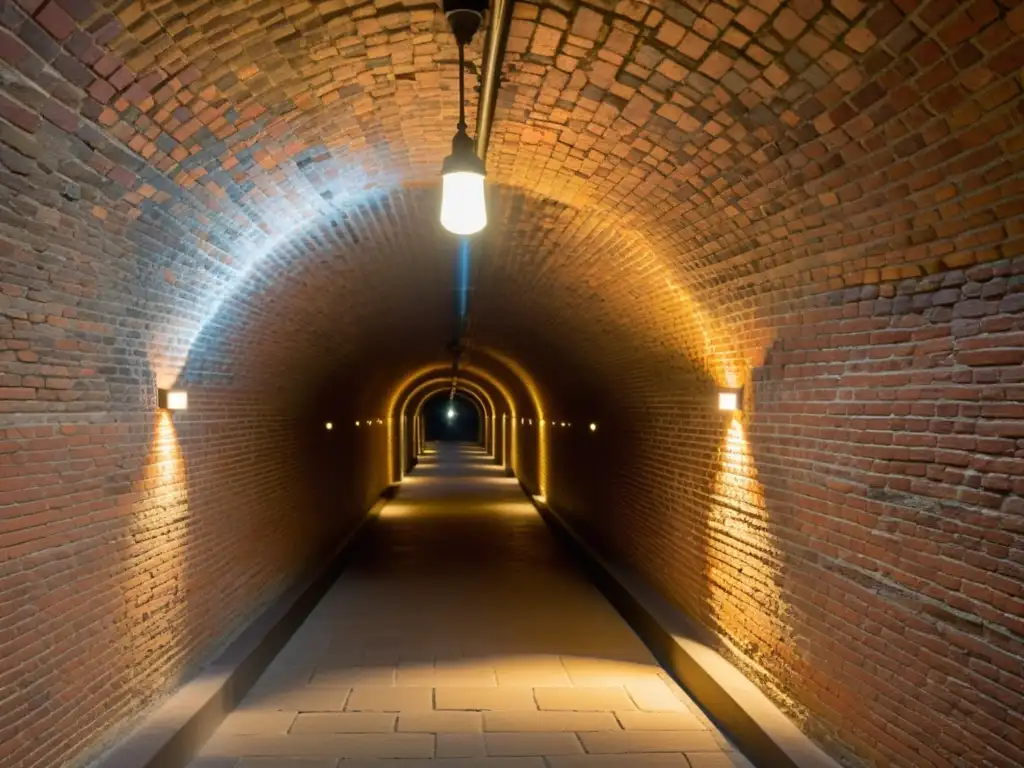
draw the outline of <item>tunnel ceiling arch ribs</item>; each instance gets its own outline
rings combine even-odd
[[[437,377],[429,379],[421,383],[404,398],[400,410],[401,418],[406,420],[409,404],[415,404],[414,414],[418,415],[421,407],[429,397],[440,391],[451,390],[451,382],[450,378]],[[459,382],[459,391],[466,390],[467,394],[475,398],[483,409],[481,414],[493,420],[497,413],[495,405],[490,393],[478,384],[470,379],[464,379]],[[445,384],[446,386],[428,389],[440,384]],[[429,394],[424,393],[429,390]]]
[[[403,400],[399,422],[400,435],[399,444],[399,478],[404,477],[410,440],[414,440],[420,426],[419,422],[423,408],[428,400],[438,393],[450,391],[450,379],[437,378],[425,381],[414,390]],[[495,448],[496,409],[491,395],[486,388],[475,382],[463,380],[462,384],[468,384],[459,392],[472,398],[479,413],[486,448],[493,452]],[[406,414],[409,404],[414,402],[415,406],[412,419],[408,420]],[[447,385],[430,388],[443,383]],[[490,408],[490,417],[486,416]]]
[[[494,387],[508,405],[510,416],[510,429],[509,462],[514,470],[519,470],[520,432],[518,415],[528,412],[527,406],[519,405],[525,401],[532,405],[538,414],[543,414],[543,404],[539,388],[533,378],[523,368],[519,369],[525,380],[494,357],[477,350],[470,357],[460,363],[460,374],[482,379],[488,385]],[[396,409],[408,402],[408,393],[420,382],[431,377],[451,378],[451,363],[436,362],[411,370],[390,387],[386,410],[391,418],[397,415]],[[544,430],[537,429],[536,446],[539,467],[547,469],[547,443]],[[546,471],[539,471],[537,481],[539,490],[547,487]],[[400,419],[394,418],[396,425]]]
[[[420,416],[423,407],[429,397],[441,391],[451,391],[451,378],[433,378],[422,382],[403,399],[397,425],[400,430],[400,461],[404,461],[406,450],[406,441],[414,423]],[[492,396],[483,386],[471,380],[463,379],[460,383],[460,391],[469,395],[479,404],[481,423],[486,438],[489,434],[492,442],[494,426],[497,420],[496,409]],[[411,403],[415,403],[412,423],[407,418],[408,408]],[[442,383],[446,385],[432,390],[429,388]]]
[[[517,399],[511,393],[509,382],[513,380],[532,398],[535,406],[539,405],[539,395],[536,395],[536,386],[530,378],[524,381],[512,374],[499,371],[498,375],[491,371],[492,366],[483,366],[475,362],[460,364],[460,376],[463,372],[479,377],[497,390],[505,400],[513,413],[518,411]],[[442,377],[446,374],[449,381],[451,380],[451,363],[436,362],[438,363],[428,364],[407,373],[391,386],[386,409],[389,414],[394,415],[399,405],[408,397],[407,393],[423,379],[430,376]]]

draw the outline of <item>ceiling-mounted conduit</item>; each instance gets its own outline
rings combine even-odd
[[[491,10],[485,43],[484,64],[480,100],[478,108],[476,149],[478,157],[486,163],[486,158],[500,84],[502,64],[511,23],[513,0],[491,0]]]

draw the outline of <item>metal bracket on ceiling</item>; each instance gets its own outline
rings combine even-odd
[[[443,0],[443,10],[457,42],[461,45],[468,45],[479,28],[482,22],[483,15],[488,5],[486,0]]]

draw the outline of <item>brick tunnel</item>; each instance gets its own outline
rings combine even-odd
[[[459,117],[459,51],[440,3],[333,0],[1,0],[0,5],[0,766],[411,768],[1022,766],[1024,753],[1024,5],[1014,0],[493,0],[466,51],[466,121],[486,170],[486,228],[463,239],[440,226],[441,172]],[[453,402],[473,426],[459,443],[428,423],[429,411]]]

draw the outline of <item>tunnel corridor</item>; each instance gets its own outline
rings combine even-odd
[[[585,754],[618,755],[622,765],[732,766],[730,745],[668,676],[616,612],[565,555],[513,478],[507,478],[479,446],[439,443],[404,482],[398,498],[386,506],[356,558],[242,702],[206,744],[193,767],[235,765],[230,760],[265,757],[322,758],[321,766],[362,758],[381,759],[368,765],[412,766],[438,764],[414,759],[466,758],[457,765],[586,766]],[[515,762],[487,761],[488,757],[525,758]]]
[[[843,768],[1014,768],[1024,761],[1024,5],[1012,0],[0,0],[0,767],[5,768],[246,768],[395,765]],[[452,172],[471,175],[479,206],[446,206]],[[434,418],[454,401],[474,427],[446,432]],[[441,219],[473,210],[479,230],[462,236]],[[456,44],[453,13],[480,23],[469,43]]]

